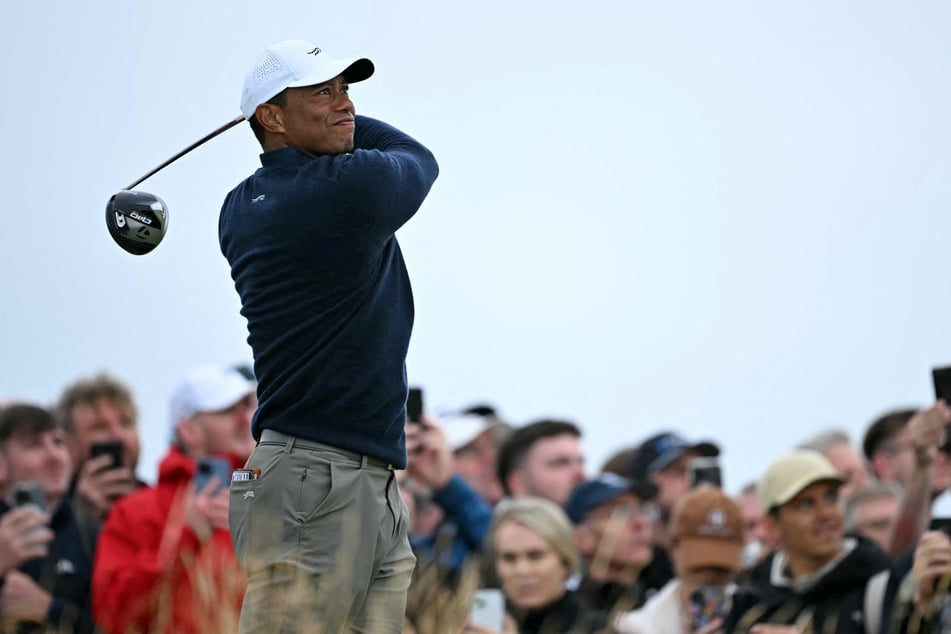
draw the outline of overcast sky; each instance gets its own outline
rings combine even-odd
[[[415,291],[417,314],[407,367],[412,382],[425,387],[428,408],[436,413],[487,400],[516,424],[551,415],[580,424],[592,472],[612,452],[665,428],[722,443],[727,488],[734,491],[803,437],[834,425],[859,440],[866,425],[887,408],[931,402],[930,367],[950,363],[951,288],[951,5],[946,2],[511,2],[289,2],[106,1],[81,3],[54,1],[6,3],[0,24],[5,53],[0,251],[2,284],[0,397],[52,402],[66,383],[105,368],[132,384],[140,406],[144,452],[139,475],[154,481],[157,460],[168,449],[167,395],[184,371],[203,362],[250,362],[245,322],[217,238],[217,217],[224,195],[257,167],[259,147],[245,124],[231,130],[139,186],[164,198],[170,209],[170,232],[153,254],[133,257],[113,244],[104,225],[108,197],[171,155],[238,114],[241,83],[266,43],[290,38],[311,40],[336,57],[367,55],[377,64],[374,78],[351,89],[357,111],[391,122],[433,149],[442,173],[418,215],[398,233]]]

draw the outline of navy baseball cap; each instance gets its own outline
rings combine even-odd
[[[631,477],[640,480],[648,480],[654,475],[687,453],[693,451],[704,457],[714,457],[719,455],[720,451],[717,445],[709,441],[703,441],[692,443],[676,433],[670,432],[665,432],[646,439],[634,455],[631,466]]]
[[[657,496],[657,488],[652,484],[643,481],[637,482],[629,480],[613,473],[606,472],[599,475],[595,478],[581,483],[575,487],[564,506],[565,511],[573,524],[580,524],[591,510],[603,504],[607,503],[628,492],[633,493],[642,501],[650,500]]]

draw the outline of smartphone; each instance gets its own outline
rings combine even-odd
[[[123,448],[121,441],[115,440],[93,442],[90,447],[90,454],[92,458],[102,455],[108,455],[112,457],[111,468],[117,468],[122,466],[123,462],[122,458]]]
[[[197,460],[196,470],[193,482],[196,490],[201,492],[213,478],[217,478],[217,485],[215,492],[219,491],[223,488],[230,486],[231,476],[233,470],[231,462],[226,459],[218,457],[204,457]]]
[[[687,466],[689,487],[693,488],[702,483],[706,483],[718,488],[722,488],[722,475],[720,466],[716,457],[698,457],[691,460]]]
[[[724,586],[704,586],[695,590],[689,595],[688,604],[688,610],[691,632],[707,626],[716,619],[725,617],[729,610],[729,604],[728,595]]]
[[[496,632],[502,632],[504,625],[504,616],[505,612],[504,597],[500,589],[491,588],[476,590],[469,615],[468,624],[488,628]]]
[[[14,507],[20,507],[29,505],[33,505],[42,510],[46,510],[47,503],[45,491],[39,483],[31,482],[21,482],[11,486],[11,496]]]
[[[413,388],[409,388],[406,405],[407,417],[409,421],[419,423],[423,413],[423,392],[421,388],[411,387]]]
[[[951,405],[951,367],[932,368],[932,375],[936,399],[943,399],[947,404]],[[951,447],[951,423],[949,423],[946,432],[946,438],[944,443],[940,449],[947,450]]]

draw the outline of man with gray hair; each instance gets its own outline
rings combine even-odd
[[[901,502],[901,490],[893,484],[873,482],[854,491],[844,499],[845,529],[847,533],[862,535],[878,543],[885,552],[889,552],[892,528]]]
[[[817,451],[827,458],[838,471],[847,477],[841,488],[841,496],[847,496],[854,491],[868,484],[871,480],[871,476],[863,459],[852,446],[851,441],[847,433],[839,429],[829,429],[814,435],[799,445],[797,449],[805,449]]]

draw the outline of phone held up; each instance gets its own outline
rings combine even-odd
[[[688,608],[691,631],[695,631],[707,626],[715,620],[725,618],[729,610],[729,597],[725,587],[721,586],[703,586],[694,591],[689,595]]]
[[[11,497],[13,502],[13,506],[18,508],[23,506],[32,505],[45,512],[47,506],[47,502],[45,492],[41,485],[35,482],[21,482],[11,486]]]
[[[500,633],[504,626],[504,598],[501,590],[495,588],[477,589],[473,599],[468,621],[469,625],[484,627]]]
[[[716,457],[698,457],[691,460],[687,466],[689,487],[693,488],[703,483],[709,484],[717,488],[722,488],[722,475],[721,468]]]
[[[951,366],[947,367],[938,367],[932,369],[932,376],[936,399],[941,399],[951,407]],[[951,423],[949,423],[946,433],[946,438],[945,443],[942,448],[945,449],[951,447]]]
[[[203,491],[213,478],[216,478],[216,485],[213,494],[229,486],[232,478],[232,465],[230,461],[224,458],[216,457],[203,457],[197,461],[194,479],[194,486],[196,491]]]
[[[419,423],[421,420],[423,412],[423,389],[416,387],[411,387],[408,391],[406,406],[407,418],[410,422]]]
[[[121,441],[116,440],[93,442],[90,447],[90,454],[93,459],[101,455],[107,455],[111,456],[111,464],[110,468],[116,468],[121,467],[123,463],[122,456],[123,449]]]

